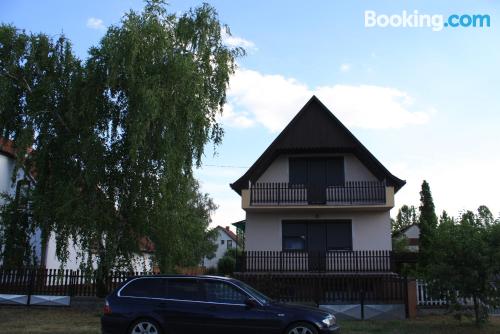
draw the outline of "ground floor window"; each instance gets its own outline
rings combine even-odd
[[[352,224],[350,220],[333,220],[311,221],[295,221],[291,220],[282,222],[282,249],[285,251],[299,251],[320,252],[344,250],[352,250]]]

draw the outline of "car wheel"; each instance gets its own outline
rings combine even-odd
[[[162,334],[161,329],[159,325],[156,321],[148,319],[140,319],[133,323],[130,329],[129,333],[132,334]]]
[[[307,323],[294,323],[296,324],[292,324],[286,331],[286,334],[318,334],[318,332],[316,328],[312,325]]]

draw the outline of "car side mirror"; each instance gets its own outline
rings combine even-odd
[[[245,300],[245,305],[249,308],[254,308],[258,306],[259,305],[257,301],[256,300],[252,298],[249,298]]]

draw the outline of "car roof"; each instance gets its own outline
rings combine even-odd
[[[212,279],[225,280],[230,281],[234,281],[235,279],[228,277],[223,276],[207,275],[191,275],[171,274],[160,274],[156,275],[140,275],[132,276],[128,279],[143,278],[193,278]]]

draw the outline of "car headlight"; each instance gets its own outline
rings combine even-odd
[[[322,323],[329,327],[336,324],[336,319],[333,315],[329,315],[324,319],[323,318]]]

